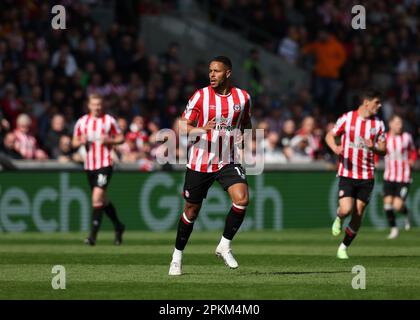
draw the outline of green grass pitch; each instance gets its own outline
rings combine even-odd
[[[336,249],[342,237],[332,238],[329,229],[239,232],[233,243],[233,251],[240,265],[237,270],[230,270],[213,254],[221,232],[193,232],[184,255],[183,276],[170,278],[167,274],[172,251],[175,232],[157,233],[127,231],[123,245],[119,248],[112,245],[113,233],[104,231],[100,234],[96,248],[82,244],[85,234],[79,233],[57,234],[0,234],[0,299],[160,299],[164,300],[183,299],[397,299],[420,299],[420,230],[416,228],[408,232],[402,231],[400,237],[394,241],[386,240],[387,232],[363,228],[349,251],[350,261],[341,261],[335,258]],[[63,265],[66,269],[66,290],[53,290],[51,285],[53,265]],[[351,285],[353,277],[352,268],[357,264],[366,268],[366,290],[354,290]]]

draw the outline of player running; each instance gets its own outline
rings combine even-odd
[[[387,153],[385,157],[384,188],[384,208],[391,230],[388,239],[394,239],[398,237],[399,231],[396,222],[394,212],[401,212],[405,217],[405,230],[410,230],[410,223],[408,215],[408,210],[405,204],[408,193],[409,187],[412,181],[411,172],[411,168],[415,164],[417,156],[416,149],[411,134],[407,132],[403,132],[403,121],[401,117],[397,115],[393,115],[389,121],[389,131],[386,135],[386,147]]]
[[[334,222],[332,228],[332,234],[337,237],[341,232],[343,219],[352,214],[351,220],[345,231],[345,236],[343,241],[339,247],[337,253],[338,259],[348,259],[347,249],[355,237],[361,225],[363,214],[366,207],[369,202],[371,193],[374,186],[374,154],[384,155],[386,151],[385,138],[384,132],[385,128],[383,121],[375,116],[378,112],[381,106],[380,93],[374,90],[368,90],[361,96],[362,102],[357,110],[348,112],[341,116],[337,121],[334,127],[326,136],[325,141],[335,154],[339,155],[338,177],[339,175],[339,206],[337,210],[337,217]],[[336,144],[336,138],[341,136],[341,144]]]
[[[243,222],[249,198],[247,181],[244,169],[239,163],[235,163],[233,155],[236,144],[232,143],[235,129],[251,129],[250,113],[251,103],[250,95],[244,90],[231,86],[230,79],[232,72],[232,65],[229,57],[219,56],[211,60],[209,67],[210,85],[195,92],[190,99],[182,116],[182,121],[186,121],[188,134],[198,136],[196,143],[190,147],[183,194],[185,201],[185,207],[178,224],[175,246],[169,271],[169,275],[181,275],[183,251],[187,243],[207,192],[216,179],[228,193],[232,201],[232,206],[227,216],[223,235],[215,251],[216,255],[222,258],[227,266],[233,269],[237,268],[238,264],[231,251],[231,241]]]
[[[111,116],[103,113],[102,104],[102,97],[96,94],[91,94],[88,98],[88,104],[89,114],[82,116],[76,123],[72,143],[74,148],[78,148],[83,145],[86,150],[84,165],[85,170],[92,193],[92,204],[93,210],[91,232],[85,243],[92,246],[96,245],[97,234],[100,228],[103,210],[113,223],[115,231],[115,245],[120,245],[122,242],[122,237],[125,227],[118,219],[116,210],[113,204],[107,199],[106,190],[110,182],[113,171],[111,153],[113,145],[122,143],[124,139],[115,119]]]

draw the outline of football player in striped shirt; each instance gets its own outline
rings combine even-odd
[[[113,170],[111,153],[114,145],[123,143],[124,138],[115,119],[110,115],[103,113],[102,100],[101,96],[93,93],[88,96],[88,104],[89,114],[84,115],[77,121],[75,125],[72,144],[75,149],[84,146],[86,150],[85,156],[84,167],[92,193],[92,204],[93,210],[91,232],[85,243],[92,246],[96,244],[97,236],[101,224],[103,211],[108,216],[114,225],[115,233],[115,245],[120,245],[122,242],[122,237],[125,227],[118,218],[116,210],[111,201],[107,198],[106,191],[111,179]]]
[[[169,271],[169,275],[181,275],[182,259],[183,252],[194,226],[194,222],[198,215],[203,201],[206,197],[210,186],[216,181],[227,191],[232,201],[232,206],[227,216],[223,233],[215,252],[217,256],[221,257],[229,268],[233,269],[237,268],[238,264],[231,251],[231,241],[243,222],[249,198],[247,181],[244,169],[234,155],[237,145],[234,141],[238,138],[236,132],[251,128],[250,114],[251,104],[251,97],[246,91],[232,86],[230,82],[232,67],[230,59],[224,56],[219,56],[212,59],[209,66],[209,73],[210,85],[196,91],[189,101],[182,116],[188,135],[197,135],[196,141],[190,148],[183,192],[185,203],[184,211],[179,220],[175,246]]]
[[[409,187],[412,181],[411,170],[415,163],[417,158],[417,152],[411,134],[407,132],[403,132],[403,121],[401,117],[397,115],[393,115],[389,121],[389,130],[386,135],[386,148],[387,152],[385,158],[384,185],[384,208],[391,230],[388,239],[394,239],[398,237],[399,231],[396,222],[394,212],[402,213],[405,217],[405,229],[410,230],[410,221],[408,215],[408,210],[405,203],[408,193]]]
[[[385,138],[385,127],[383,121],[376,116],[381,106],[380,93],[375,90],[369,89],[361,95],[361,103],[357,110],[351,111],[344,114],[338,119],[334,127],[326,136],[326,142],[333,152],[339,156],[338,177],[339,175],[339,206],[337,210],[337,216],[332,227],[332,235],[337,236],[341,233],[342,225],[342,221],[351,214],[351,220],[345,230],[344,240],[339,247],[337,253],[337,257],[341,259],[348,259],[347,249],[355,238],[360,227],[365,209],[369,202],[374,185],[374,171],[375,167],[374,158],[374,154],[384,155],[386,151]],[[340,138],[340,143],[336,144],[336,138]]]

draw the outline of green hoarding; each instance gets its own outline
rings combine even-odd
[[[47,232],[88,231],[91,213],[90,204],[90,192],[85,174],[81,172],[0,172],[0,232],[13,232],[36,231]],[[248,176],[251,196],[246,218],[241,229],[246,230],[329,227],[335,214],[337,199],[337,179],[333,172],[279,172],[273,171],[257,176]],[[143,230],[162,231],[175,229],[183,207],[182,191],[184,172],[159,172],[149,173],[127,172],[114,172],[109,189],[109,196],[115,204],[121,218],[129,230]],[[210,230],[223,229],[226,214],[229,210],[231,205],[229,198],[216,181],[208,194],[194,229]],[[382,174],[378,172],[374,191],[363,224],[382,228],[387,225],[382,208]],[[409,193],[408,204],[414,225],[420,226],[420,174],[415,172],[414,181]],[[111,229],[110,223],[105,219],[103,229]]]

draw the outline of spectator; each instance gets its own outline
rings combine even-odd
[[[287,159],[289,160],[291,159],[293,155],[293,151],[291,147],[291,142],[295,134],[295,127],[296,129],[295,122],[291,119],[287,119],[284,123],[280,137],[280,139],[279,143],[282,150]]]
[[[15,134],[11,132],[10,132],[5,135],[3,143],[3,148],[2,153],[11,159],[18,159],[18,160],[22,159],[22,157],[20,153],[16,150],[16,143],[17,143]]]
[[[294,153],[292,157],[293,161],[301,161],[314,160],[317,158],[317,154],[320,148],[320,139],[314,134],[315,130],[315,121],[313,117],[307,115],[302,122],[302,126],[297,132],[294,138],[290,141],[290,145]]]
[[[65,127],[65,121],[63,115],[57,114],[52,117],[51,123],[51,127],[46,136],[46,141],[44,145],[51,159],[57,159],[60,153],[60,141],[61,137],[66,135],[69,133]]]
[[[1,150],[3,140],[5,135],[10,129],[10,123],[4,118],[2,110],[0,108],[0,148]]]
[[[136,136],[136,144],[138,149],[139,149],[143,148],[144,144],[148,142],[149,138],[149,136],[146,130],[145,129],[145,122],[143,117],[141,116],[135,116],[132,121],[129,128],[130,132],[135,134]]]
[[[14,132],[16,139],[16,149],[24,159],[29,159],[44,160],[48,159],[47,154],[42,150],[38,148],[36,138],[29,133],[32,122],[30,117],[26,114],[20,114],[16,121],[16,128]]]
[[[137,134],[133,132],[129,132],[125,137],[125,142],[117,147],[117,150],[120,155],[120,158],[122,162],[129,163],[136,163],[142,156],[145,157],[144,153],[145,152],[141,153],[136,141],[137,141]]]
[[[307,44],[303,49],[304,54],[314,54],[316,59],[315,67],[314,71],[315,75],[314,84],[314,95],[315,97],[321,105],[325,105],[330,112],[334,107],[335,101],[341,86],[341,84],[339,80],[341,67],[342,67],[346,60],[346,53],[343,45],[333,34],[325,30],[320,30],[317,41]]]
[[[293,65],[295,65],[297,62],[299,55],[299,45],[298,41],[299,35],[297,27],[293,26],[290,26],[288,30],[287,36],[283,38],[280,42],[278,49],[278,54],[284,58],[287,62]]]
[[[259,58],[260,60],[259,51],[255,48],[250,50],[248,58],[244,61],[244,68],[248,75],[250,83],[249,82],[250,92],[251,96],[255,98],[256,97],[263,92],[262,79],[262,74],[260,68],[260,63]]]
[[[70,136],[66,135],[62,135],[59,139],[59,143],[56,160],[57,159],[59,163],[67,163],[72,161],[75,160],[74,153],[72,147],[71,140]]]
[[[287,159],[281,151],[279,144],[279,134],[276,132],[270,132],[267,137],[264,141],[264,149],[265,153],[264,155],[265,159],[265,163],[286,163]]]
[[[71,77],[76,72],[77,68],[77,64],[75,59],[73,55],[70,53],[69,48],[67,44],[62,44],[59,50],[57,51],[53,54],[51,64],[58,74],[63,74],[66,76]]]
[[[8,83],[5,88],[5,93],[3,98],[1,101],[1,106],[4,113],[4,116],[9,120],[12,125],[14,125],[18,116],[23,110],[24,106],[22,101],[17,95],[17,93],[15,85],[11,83]]]

